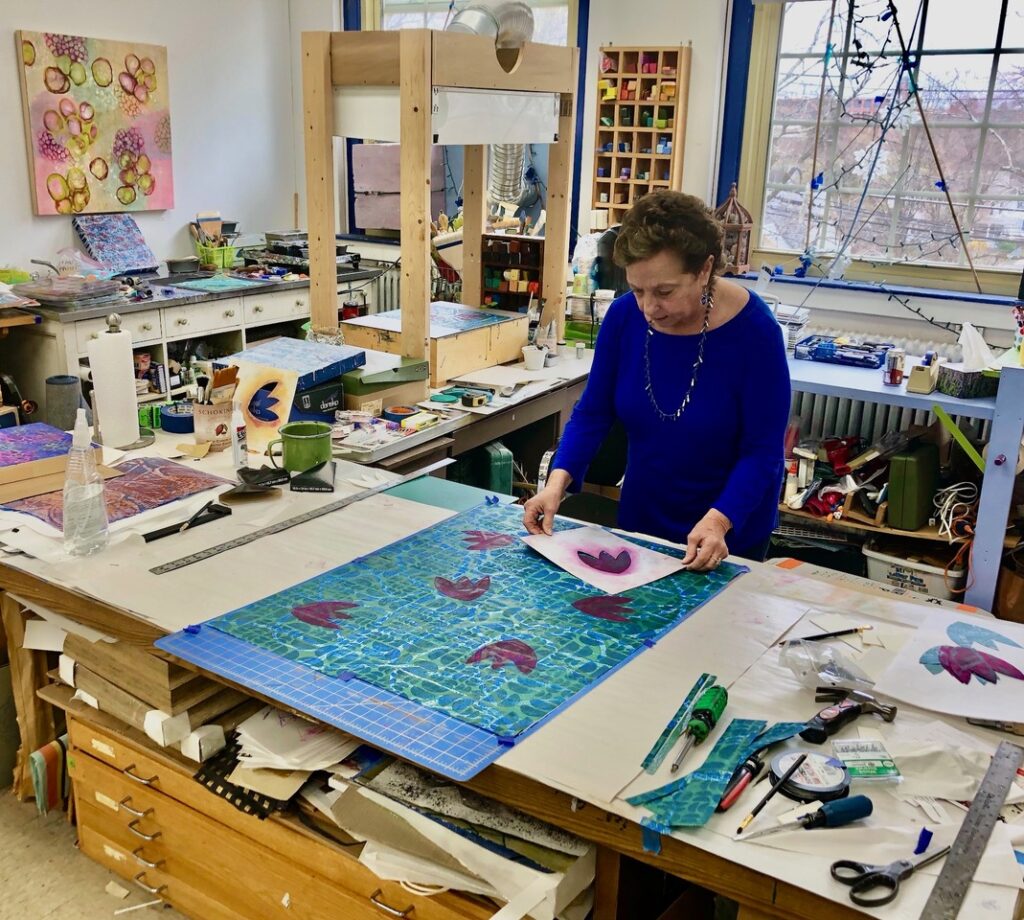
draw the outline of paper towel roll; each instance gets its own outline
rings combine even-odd
[[[131,334],[120,329],[120,316],[113,314],[107,318],[108,330],[88,342],[88,353],[94,388],[95,409],[103,443],[110,447],[123,448],[139,439],[139,430]]]

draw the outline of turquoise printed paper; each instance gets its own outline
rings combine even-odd
[[[548,562],[522,543],[521,509],[514,505],[479,506],[371,554],[216,619],[207,625],[332,677],[354,677],[504,737],[512,739],[580,694],[684,619],[745,569],[728,563],[707,574],[680,572],[618,596],[606,595]],[[661,545],[634,540],[647,547],[673,553]]]

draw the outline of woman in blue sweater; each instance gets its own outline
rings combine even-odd
[[[674,191],[658,191],[645,196],[626,214],[614,250],[615,261],[624,266],[631,291],[613,302],[600,329],[590,378],[565,430],[545,488],[525,504],[524,524],[531,533],[550,533],[555,514],[567,490],[579,490],[591,460],[617,418],[627,432],[628,458],[619,507],[619,526],[628,531],[653,535],[687,546],[684,563],[695,572],[715,568],[729,553],[763,560],[775,524],[784,462],[784,436],[790,408],[790,385],[783,333],[762,298],[740,285],[715,278],[722,265],[722,228],[698,198]]]

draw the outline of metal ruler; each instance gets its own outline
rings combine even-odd
[[[305,512],[219,544],[214,545],[178,559],[165,563],[150,569],[151,573],[158,575],[169,573],[202,561],[225,552],[248,544],[268,536],[279,533],[301,524],[342,509],[369,497],[426,475],[438,469],[449,465],[455,461],[446,458],[408,474]]]
[[[969,885],[973,878],[1013,781],[1024,760],[1024,748],[1004,740],[999,746],[974,798],[921,915],[921,920],[955,920],[959,913]]]

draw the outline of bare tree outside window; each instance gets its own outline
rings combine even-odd
[[[887,0],[838,0],[829,45],[831,1],[787,3],[783,19],[760,244],[762,248],[822,254],[843,250],[849,257],[880,263],[910,262],[960,267],[967,264],[911,89],[915,80],[951,196],[976,266],[1018,271],[1024,266],[1024,2],[1009,0],[900,0],[894,3],[910,56],[904,61]]]

